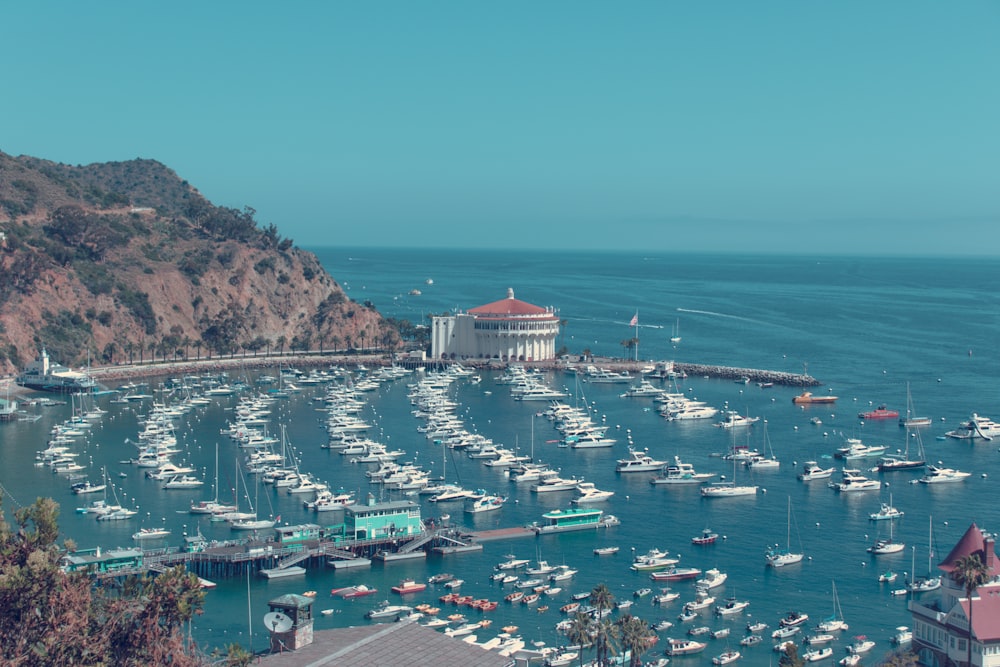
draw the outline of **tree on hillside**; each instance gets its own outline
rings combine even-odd
[[[0,606],[0,644],[4,664],[31,666],[101,666],[111,664],[127,666],[170,664],[179,667],[200,665],[202,661],[195,647],[186,642],[183,627],[201,608],[204,595],[195,576],[179,567],[155,577],[129,578],[118,591],[96,585],[87,573],[66,573],[60,565],[64,551],[76,549],[72,542],[58,546],[58,506],[53,500],[39,498],[33,505],[15,510],[13,528],[0,517]]]

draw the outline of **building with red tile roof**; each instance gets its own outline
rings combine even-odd
[[[560,325],[559,316],[554,308],[537,306],[515,298],[513,289],[508,289],[506,298],[448,316],[433,318],[432,333],[432,358],[450,360],[473,359],[511,361],[537,361],[550,360],[555,357],[555,347]]]
[[[910,601],[909,607],[913,620],[912,651],[918,655],[921,664],[934,666],[965,663],[967,659],[970,606],[972,618],[972,665],[980,667],[1000,666],[1000,572],[995,549],[995,540],[992,534],[984,533],[974,522],[938,566],[942,574],[942,585],[938,596],[921,596]],[[964,586],[955,581],[953,575],[957,561],[966,556],[978,556],[991,575],[990,581],[976,589],[970,598],[966,598]]]

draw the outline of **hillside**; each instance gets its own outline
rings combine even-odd
[[[351,301],[313,254],[296,248],[290,239],[282,239],[273,224],[260,228],[250,207],[242,210],[214,206],[170,169],[152,159],[74,166],[24,156],[14,157],[0,152],[0,373],[14,373],[36,356],[43,345],[54,360],[75,367],[88,363],[109,364],[139,359],[241,354],[283,349],[342,349],[354,346],[391,346],[399,337],[374,308]]]

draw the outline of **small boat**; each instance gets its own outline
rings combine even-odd
[[[568,603],[560,608],[560,612],[566,614],[574,614],[579,610],[581,606],[579,602],[572,602]]]
[[[671,621],[664,619],[653,625],[653,630],[659,632],[666,631],[674,625]]]
[[[870,520],[876,521],[885,520],[893,520],[904,516],[904,512],[894,507],[890,498],[890,503],[882,503],[879,511],[870,514]]]
[[[690,636],[695,637],[709,634],[712,630],[707,626],[697,626],[689,629],[687,634]]]
[[[863,654],[871,650],[875,646],[875,642],[862,635],[855,637],[855,642],[846,648],[848,652],[857,655]]]
[[[452,579],[443,584],[447,588],[452,589],[460,587],[465,581],[461,579]],[[412,592],[417,592],[416,590]]]
[[[712,631],[711,634],[714,639],[719,639],[728,637],[730,634],[730,627],[725,627],[720,629]]]
[[[783,627],[792,627],[799,626],[806,622],[809,618],[808,614],[794,611],[790,611],[780,620],[779,625]]]
[[[769,627],[767,623],[760,621],[755,622],[748,622],[746,627],[747,633],[759,633],[764,631]]]
[[[839,664],[844,667],[855,667],[859,664],[861,660],[861,656],[857,654],[849,654],[840,660]]]
[[[800,626],[782,626],[772,632],[771,637],[775,639],[786,639],[802,631]]]
[[[713,569],[706,570],[703,578],[696,580],[695,584],[697,588],[706,589],[711,589],[722,585],[727,581],[728,577],[727,573],[722,572],[716,568],[711,568]]]
[[[707,647],[706,643],[690,640],[667,638],[667,647],[665,651],[666,655],[671,656],[686,655],[701,652]]]
[[[728,650],[712,658],[713,665],[726,665],[734,662],[740,659],[741,653],[735,650]]]
[[[669,589],[662,589],[661,593],[656,595],[651,599],[654,604],[662,605],[667,604],[679,598],[681,593],[673,591]]]
[[[835,471],[835,467],[823,468],[815,461],[806,461],[802,472],[798,475],[798,479],[802,481],[809,481],[830,478]]]
[[[912,631],[906,626],[898,626],[896,629],[897,631],[890,640],[894,645],[900,646],[908,644],[912,641]]]
[[[834,634],[826,633],[818,633],[807,637],[806,636],[805,642],[810,645],[817,645],[832,642],[835,638]]]
[[[428,580],[428,584],[433,584],[444,583],[449,581],[455,578],[453,574],[447,573],[440,573],[430,577]]]
[[[889,570],[879,575],[878,581],[881,583],[891,583],[896,581],[898,574],[891,570]]]
[[[749,601],[730,598],[723,604],[716,607],[715,611],[716,615],[723,616],[728,616],[741,613],[750,605]]]
[[[802,654],[803,659],[808,662],[813,662],[832,657],[833,653],[833,649],[830,647],[822,647],[824,648],[815,649],[807,651]]]
[[[607,547],[598,547],[593,550],[594,555],[600,556],[617,554],[619,550],[619,546],[611,546]]]
[[[652,592],[650,588],[646,587],[645,588],[641,588],[637,590],[633,593],[633,596],[639,598],[644,597],[648,595]]]
[[[321,610],[321,614],[325,616],[328,616],[333,614],[335,610],[331,608]]]
[[[719,536],[717,533],[713,532],[708,528],[704,528],[701,535],[692,538],[692,543],[696,545],[707,545],[715,543]]]
[[[763,642],[763,636],[751,634],[746,636],[740,640],[740,645],[748,647],[757,645]]]

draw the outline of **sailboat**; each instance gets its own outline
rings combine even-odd
[[[931,577],[931,573],[933,554],[933,542],[932,533],[933,525],[932,517],[929,521],[928,573],[925,578],[918,579],[915,575],[915,551],[916,547],[913,547],[913,554],[911,568],[912,578],[907,584],[906,589],[913,593],[919,593],[931,591],[938,589],[941,585],[941,577]]]
[[[910,426],[907,426],[905,448],[901,454],[891,455],[886,455],[881,457],[877,466],[878,471],[884,472],[911,469],[926,466],[926,460],[922,443],[919,431]],[[915,441],[916,445],[916,449],[915,458],[910,459],[910,443],[911,439]]]
[[[897,553],[903,550],[905,546],[903,543],[894,541],[893,534],[894,521],[889,521],[889,530],[890,534],[888,539],[881,538],[876,540],[874,544],[866,550],[873,555],[883,555]]]
[[[192,501],[190,507],[190,513],[195,514],[215,514],[238,511],[238,507],[234,504],[225,504],[219,502],[219,480],[218,443],[216,443],[215,460],[214,498],[211,500],[205,500],[198,502]]]
[[[932,423],[931,417],[921,416],[916,416],[912,400],[909,383],[907,381],[907,389],[906,410],[905,415],[899,419],[900,426],[908,428],[920,426],[926,426]]]
[[[790,551],[791,502],[790,495],[788,498],[788,511],[787,526],[786,547],[783,549],[777,546],[768,549],[766,556],[766,561],[767,565],[775,568],[802,562],[804,555],[801,553],[794,553]]]
[[[821,622],[817,626],[817,630],[821,632],[830,632],[844,630],[848,630],[848,625],[844,620],[837,593],[836,585],[834,580],[833,585],[833,614]]]
[[[736,468],[738,460],[746,460],[735,454],[742,448],[735,444],[736,433],[734,429],[732,452],[731,459],[733,463],[733,477],[732,481],[725,481],[723,477],[717,482],[701,487],[700,492],[703,497],[755,496],[758,491],[758,487],[754,485],[736,485]],[[747,432],[747,439],[749,443],[750,434]],[[749,452],[749,445],[745,449]]]
[[[679,317],[675,322],[672,334],[670,338],[670,342],[674,344],[681,342],[682,339],[679,333]]]

